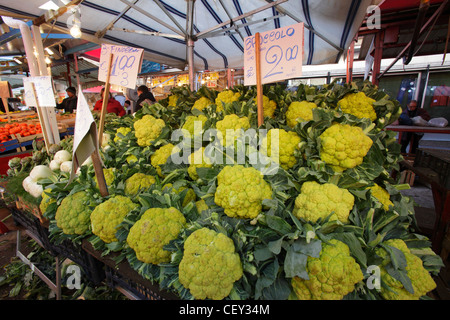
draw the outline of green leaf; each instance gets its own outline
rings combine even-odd
[[[296,252],[291,245],[287,250],[286,256],[284,262],[284,270],[287,278],[292,278],[296,276],[309,281],[309,276],[306,268],[308,256],[302,253]]]
[[[316,258],[319,258],[322,248],[322,241],[318,239],[312,239],[308,244],[306,240],[307,239],[300,238],[295,241],[292,245],[294,251],[300,253]]]
[[[283,235],[286,234],[290,233],[292,230],[292,226],[283,219],[277,216],[271,215],[266,215],[266,222],[269,227]]]

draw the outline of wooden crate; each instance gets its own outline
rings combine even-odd
[[[39,219],[40,223],[44,226],[48,227],[49,223],[49,220],[43,216],[38,206],[30,205],[25,202],[24,201],[19,195],[17,198],[16,205],[17,209],[31,213],[34,216]]]

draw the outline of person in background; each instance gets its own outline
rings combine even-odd
[[[121,93],[120,92],[118,93],[114,96],[114,99],[118,101],[123,107],[126,99],[125,96]]]
[[[56,105],[57,110],[58,109],[63,109],[65,113],[66,112],[73,113],[75,109],[76,111],[77,105],[77,100],[76,89],[73,87],[68,87],[66,90],[68,97],[64,99],[61,103]]]
[[[126,111],[126,114],[131,114],[131,102],[130,100],[126,100],[124,103],[124,107]]]
[[[399,118],[399,125],[407,125],[411,126],[414,125],[412,118],[419,116],[424,120],[429,121],[431,117],[430,116],[425,109],[417,107],[417,100],[412,100],[410,102],[402,113]],[[401,139],[401,152],[406,154],[406,149],[412,138],[413,138],[412,144],[409,153],[415,153],[419,143],[419,140],[423,137],[423,133],[403,132]]]
[[[106,108],[106,112],[109,113],[114,113],[119,116],[121,117],[126,114],[124,107],[116,100],[112,97],[111,93],[109,93],[109,99]],[[103,104],[104,88],[102,88],[101,91],[101,99],[97,101],[94,107],[94,111],[98,111],[101,112]]]
[[[156,100],[153,95],[149,90],[147,86],[143,85],[142,85],[137,88],[137,92],[139,96],[135,106],[135,108],[134,112],[136,112],[142,108],[144,103],[148,103],[150,105],[156,102]]]

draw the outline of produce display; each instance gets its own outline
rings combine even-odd
[[[400,117],[401,107],[398,102],[367,81],[341,85],[335,83],[318,87],[302,85],[293,92],[280,85],[263,86],[265,123],[258,127],[255,87],[238,86],[221,92],[203,87],[194,93],[186,87],[173,88],[170,96],[152,105],[146,105],[133,115],[107,118],[100,152],[109,195],[101,197],[92,163],[88,161],[81,166],[76,178],[68,184],[70,170],[64,169],[64,162],[71,161],[72,145],[67,139],[24,170],[13,161],[9,174],[11,178],[30,177],[32,187],[29,192],[41,206],[41,212],[49,221],[50,240],[56,242],[69,239],[77,244],[86,239],[105,257],[114,256],[114,261],[126,261],[141,276],[182,299],[303,300],[367,300],[424,299],[437,286],[433,279],[443,265],[441,258],[432,251],[429,239],[419,233],[415,219],[413,201],[400,192],[406,185],[399,185],[391,174],[402,159],[395,133],[383,129]]]
[[[25,137],[42,133],[42,129],[40,123],[35,123],[37,124],[32,123],[20,122],[15,122],[13,123],[8,123],[3,126],[0,126],[0,144],[16,138],[11,137],[15,134],[20,134],[20,136]]]

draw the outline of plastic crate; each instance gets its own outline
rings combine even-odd
[[[151,284],[145,285],[144,286],[144,282],[150,282],[142,278],[142,281],[137,281],[123,275],[117,270],[105,265],[106,281],[108,286],[114,289],[122,289],[122,293],[137,300],[178,300],[175,294],[169,292],[165,292],[161,291],[155,286]]]
[[[419,148],[416,153],[416,156],[414,160],[414,166],[428,168],[436,172],[439,176],[439,180],[441,185],[446,188],[450,190],[450,152],[443,150],[427,150]]]
[[[106,277],[104,268],[104,264],[100,261],[96,259],[84,250],[81,245],[76,244],[70,240],[63,240],[62,242],[57,244],[51,243],[50,251],[58,256],[63,257],[69,259],[81,267],[88,281],[95,285],[100,283],[105,280]]]

